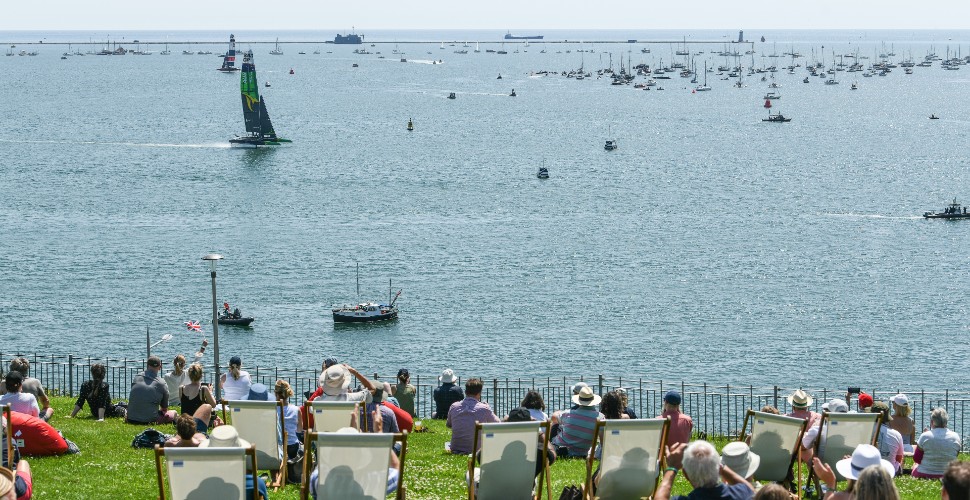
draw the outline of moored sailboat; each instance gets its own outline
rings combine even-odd
[[[272,146],[292,142],[292,141],[277,136],[269,117],[265,103],[265,98],[261,98],[259,94],[255,68],[252,51],[248,50],[244,55],[240,78],[240,86],[244,119],[248,135],[235,137],[230,140],[230,145],[234,147],[255,148],[259,146]]]

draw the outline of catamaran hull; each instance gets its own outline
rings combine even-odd
[[[234,139],[230,139],[230,146],[234,148],[243,148],[254,149],[261,146],[279,146],[285,143],[293,142],[287,139],[270,140],[254,138],[238,138]]]

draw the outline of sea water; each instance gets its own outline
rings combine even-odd
[[[840,86],[827,86],[804,70],[743,77],[743,89],[709,72],[711,92],[691,93],[689,79],[660,80],[663,91],[611,85],[594,70],[630,64],[669,64],[677,44],[580,44],[579,40],[709,40],[716,43],[690,46],[697,67],[735,63],[713,53],[748,47],[728,44],[734,32],[546,32],[546,43],[506,43],[500,56],[502,32],[365,32],[365,46],[323,45],[331,32],[236,33],[239,50],[254,49],[260,88],[277,131],[294,142],[281,148],[229,149],[228,138],[243,131],[238,75],[219,73],[217,56],[183,56],[177,41],[211,42],[190,47],[223,53],[229,32],[131,33],[118,43],[170,41],[171,56],[114,56],[59,57],[68,47],[51,43],[102,40],[98,33],[0,33],[0,41],[37,42],[38,57],[0,57],[4,126],[0,131],[0,315],[4,352],[144,357],[145,336],[176,335],[152,351],[166,358],[196,349],[203,335],[186,331],[182,322],[200,319],[211,342],[211,288],[203,254],[219,251],[218,298],[257,318],[251,329],[220,327],[221,359],[240,354],[246,365],[316,368],[329,355],[365,371],[435,373],[448,366],[467,377],[568,376],[599,373],[707,383],[950,388],[966,386],[970,363],[966,355],[969,222],[924,220],[920,215],[955,198],[968,204],[969,67],[947,72],[938,65],[871,78],[839,71]],[[794,49],[800,64],[858,52],[867,67],[881,52],[896,51],[894,60],[970,52],[970,32],[771,32],[755,46],[754,66],[789,65],[791,57],[767,58]],[[332,304],[388,299],[390,279],[402,313],[395,323],[351,327],[333,324]],[[793,118],[786,124],[764,123],[763,97],[772,81],[781,84],[773,109]],[[580,68],[594,72],[584,81],[531,73]],[[283,56],[268,55],[276,36],[285,42]],[[605,139],[617,139],[620,149],[604,152]],[[535,178],[540,165],[549,168],[550,180]]]

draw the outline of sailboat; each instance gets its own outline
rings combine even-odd
[[[615,139],[607,139],[603,148],[607,151],[611,151],[617,149],[618,145],[616,140]],[[611,131],[611,127],[610,125],[608,134],[612,137]]]
[[[711,89],[712,88],[707,85],[707,65],[705,60],[704,71],[704,84],[695,88],[695,91],[710,91]]]
[[[479,53],[481,52],[480,47],[480,42],[476,42],[476,47],[474,51],[475,53]]]
[[[240,86],[244,119],[248,135],[235,137],[229,140],[232,147],[255,148],[259,146],[273,146],[293,142],[290,140],[281,138],[277,136],[269,117],[265,103],[265,99],[260,99],[255,67],[253,60],[253,54],[250,49],[244,55],[240,76]]]
[[[233,34],[230,34],[229,48],[223,58],[223,62],[221,67],[216,69],[219,71],[224,72],[238,71],[240,69],[235,66],[235,39]]]
[[[332,308],[333,321],[336,323],[349,323],[372,322],[397,319],[398,315],[398,310],[395,306],[395,302],[403,290],[399,290],[396,294],[392,296],[393,290],[391,281],[389,279],[389,295],[387,304],[380,304],[372,302],[362,302],[355,305],[350,305],[336,306]],[[359,263],[357,266],[357,288],[358,302],[360,299],[359,274]]]
[[[277,37],[274,50],[270,51],[271,56],[272,55],[282,55],[284,54],[280,47],[280,45]]]

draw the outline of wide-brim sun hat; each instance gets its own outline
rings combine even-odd
[[[889,474],[892,478],[895,474],[895,468],[889,461],[882,459],[878,448],[868,444],[863,444],[856,447],[851,457],[840,460],[836,463],[836,469],[844,478],[856,480],[863,470],[870,466],[877,465],[882,466]]]
[[[811,406],[813,402],[813,398],[803,390],[799,389],[787,397],[787,400],[790,405],[797,407],[806,407]]]
[[[601,402],[601,397],[593,393],[592,389],[587,386],[580,389],[579,393],[575,395],[571,398],[574,403],[580,406],[584,406],[588,407],[597,405]]]
[[[446,369],[442,371],[442,374],[438,378],[439,383],[454,383],[457,381],[457,377],[452,369]]]
[[[345,393],[351,382],[351,374],[341,365],[334,365],[324,371],[319,378],[320,386],[325,394],[332,396],[336,396]]]
[[[751,477],[756,471],[760,464],[760,457],[758,454],[751,452],[749,446],[745,443],[736,441],[723,446],[721,460],[722,464],[726,466],[743,478]]]
[[[250,386],[250,389],[246,399],[250,401],[269,401],[270,397],[267,386],[261,383],[255,383]]]
[[[12,470],[8,469],[4,467],[0,467],[0,496],[6,496],[14,489],[15,485],[15,476]]]
[[[241,438],[237,430],[231,425],[222,425],[215,428],[210,432],[209,439],[202,442],[199,446],[200,448],[233,447],[239,447],[248,448],[252,445],[246,440]]]

